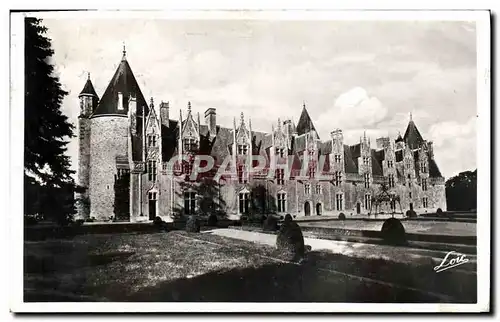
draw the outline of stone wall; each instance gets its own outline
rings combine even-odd
[[[127,146],[128,130],[128,118],[125,116],[102,116],[91,119],[90,152],[90,175],[89,186],[90,208],[90,217],[94,217],[98,220],[105,220],[113,215],[114,191],[113,187],[114,183],[114,176],[117,172],[116,167],[116,155],[126,156],[128,150]]]
[[[90,159],[90,135],[91,131],[89,119],[81,116],[78,120],[79,149],[78,168],[78,184],[84,188],[88,189],[89,185]],[[84,206],[82,202],[77,202],[77,219],[85,219],[89,217],[89,208]],[[88,198],[88,191],[86,191],[78,195],[78,198],[84,199]]]

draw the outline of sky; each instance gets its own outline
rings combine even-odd
[[[434,141],[434,155],[442,173],[447,179],[463,171],[476,169],[476,114],[476,30],[474,22],[442,21],[288,21],[241,20],[67,19],[46,19],[42,22],[48,29],[54,51],[53,63],[64,89],[69,92],[63,103],[63,111],[76,127],[79,112],[78,95],[82,89],[89,73],[97,93],[101,97],[122,58],[123,43],[126,47],[127,59],[146,99],[153,97],[156,103],[169,100],[171,118],[177,119],[181,108],[186,113],[188,100],[192,105],[192,111],[200,113],[202,120],[204,111],[211,106],[216,108],[218,124],[231,127],[234,116],[238,119],[241,112],[252,121],[253,130],[270,132],[272,125],[276,126],[278,118],[298,121],[304,102],[323,142],[329,139],[332,129],[343,129],[345,144],[356,144],[365,131],[375,148],[375,138],[386,136],[396,138],[399,132],[403,135],[411,115],[424,139]],[[73,161],[72,169],[77,167],[78,141],[76,136],[70,143],[68,149]]]

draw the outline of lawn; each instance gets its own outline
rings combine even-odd
[[[407,233],[423,234],[444,235],[476,236],[476,223],[458,222],[428,221],[417,221],[403,220],[402,223]],[[308,227],[320,227],[335,228],[380,231],[384,221],[348,220],[343,221],[339,220],[334,220],[336,221],[308,222],[300,223],[301,226]]]
[[[476,273],[450,270],[437,274],[432,269],[432,264],[407,264],[378,259],[352,257],[320,251],[309,252],[306,262],[300,265],[282,261],[275,248],[210,234],[190,234],[176,231],[167,233],[96,235],[80,235],[70,239],[57,239],[25,243],[25,273],[24,281],[25,301],[188,301],[313,302],[476,302]]]

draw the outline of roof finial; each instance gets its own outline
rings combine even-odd
[[[154,104],[154,100],[152,96],[150,99],[150,105],[153,106]]]
[[[242,111],[240,115],[241,120],[241,124],[245,123],[244,122],[244,114]]]
[[[88,80],[90,80],[90,72],[88,72]]]
[[[412,120],[412,112],[410,112],[410,123]]]
[[[188,113],[191,113],[191,103],[192,102],[188,101]]]
[[[123,55],[122,59],[125,60],[126,56],[126,51],[125,42],[123,42]]]
[[[303,107],[305,110],[306,107],[305,100],[303,100]]]

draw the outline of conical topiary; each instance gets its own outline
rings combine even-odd
[[[295,222],[293,220],[290,214],[287,214],[284,219],[284,221],[279,230],[277,237],[276,245],[278,250],[285,260],[292,261],[299,261],[304,257],[305,251],[304,238],[300,226]]]
[[[401,221],[395,218],[390,218],[385,220],[382,227],[381,231],[383,239],[388,243],[394,245],[403,245],[407,244],[406,234],[404,227],[401,222]]]

